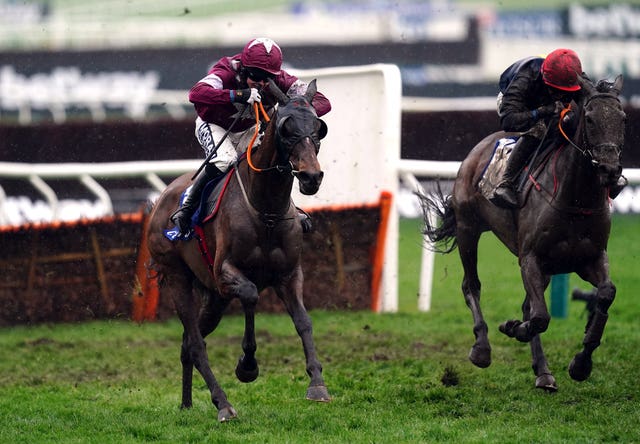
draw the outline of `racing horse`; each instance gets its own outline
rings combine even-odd
[[[200,235],[188,241],[170,242],[163,232],[172,226],[169,217],[177,206],[180,195],[190,185],[192,172],[179,177],[166,188],[153,207],[149,221],[148,242],[153,268],[157,273],[161,297],[171,298],[184,329],[180,357],[182,365],[182,408],[192,407],[192,381],[194,365],[206,383],[213,403],[218,410],[218,420],[222,422],[235,418],[237,413],[213,374],[208,358],[204,338],[217,327],[227,306],[235,298],[239,299],[244,313],[245,323],[241,356],[234,371],[241,382],[252,382],[259,376],[254,321],[256,305],[263,289],[272,288],[284,304],[302,341],[310,383],[306,395],[307,399],[327,402],[330,397],[324,382],[312,335],[312,323],[303,303],[303,272],[301,267],[302,229],[291,195],[294,179],[298,178],[300,193],[311,196],[318,191],[324,175],[317,158],[321,140],[326,134],[327,126],[318,116],[310,103],[317,89],[315,80],[309,83],[306,94],[288,97],[271,81],[267,90],[279,104],[271,119],[262,109],[265,120],[269,119],[261,145],[252,151],[250,147],[245,158],[231,172],[216,216],[201,227]],[[257,104],[254,111],[259,116]]]
[[[568,368],[571,378],[580,381],[587,379],[592,372],[592,354],[599,345],[608,317],[608,309],[614,300],[616,288],[610,279],[607,247],[611,223],[608,188],[617,183],[622,171],[620,156],[623,148],[626,117],[618,97],[623,85],[622,75],[613,82],[600,81],[596,86],[586,79],[580,78],[581,92],[574,103],[575,132],[563,131],[563,119],[556,119],[560,144],[554,145],[548,162],[534,175],[533,170],[525,172],[529,187],[528,195],[521,195],[521,208],[513,210],[499,208],[489,202],[479,191],[478,184],[498,140],[514,134],[500,131],[486,137],[475,146],[461,164],[450,195],[445,197],[441,190],[431,195],[420,195],[424,216],[424,233],[434,244],[430,247],[443,254],[458,248],[463,268],[462,291],[467,305],[472,312],[475,341],[469,353],[470,362],[483,369],[491,364],[491,349],[488,337],[488,328],[481,311],[480,302],[481,285],[477,270],[478,241],[483,232],[490,231],[517,257],[526,294],[522,306],[523,320],[509,320],[498,326],[501,332],[520,341],[530,343],[536,387],[555,392],[558,386],[548,366],[539,335],[546,331],[551,320],[543,295],[552,275],[574,272],[597,288],[596,309],[588,316],[582,350],[576,354]],[[436,214],[435,220],[430,222],[429,214]]]

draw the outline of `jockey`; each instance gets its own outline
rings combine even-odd
[[[189,101],[193,103],[197,114],[195,125],[195,134],[207,157],[215,150],[209,161],[196,178],[182,205],[171,217],[180,232],[179,238],[188,237],[191,231],[191,218],[199,203],[201,193],[206,184],[213,179],[226,173],[230,166],[236,162],[239,151],[245,151],[252,135],[256,118],[248,113],[238,119],[224,141],[220,145],[216,146],[231,126],[238,113],[242,113],[245,107],[261,101],[261,90],[267,85],[270,77],[282,91],[289,95],[300,95],[306,92],[307,84],[281,68],[283,58],[281,48],[270,38],[254,38],[247,43],[241,53],[218,60],[208,72],[206,76],[195,84],[189,92]],[[331,111],[331,102],[321,93],[317,92],[311,102],[319,117]],[[311,225],[306,214],[302,214],[301,219],[304,232],[308,231]],[[268,113],[273,107],[265,103],[265,108]]]
[[[545,57],[529,57],[516,62],[504,71],[500,78],[500,92],[498,96],[498,112],[502,129],[511,132],[524,132],[515,145],[508,161],[506,169],[490,201],[496,205],[506,208],[518,208],[518,202],[514,183],[529,157],[545,136],[549,121],[571,102],[581,88],[578,82],[578,75],[585,77],[579,57],[573,50],[560,48],[553,51]],[[626,184],[619,183],[615,188],[610,190],[610,197],[615,198]]]

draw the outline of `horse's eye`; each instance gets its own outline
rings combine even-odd
[[[282,133],[283,137],[288,137],[293,136],[294,132],[295,134],[294,122],[290,119],[286,121],[284,125],[283,124]]]

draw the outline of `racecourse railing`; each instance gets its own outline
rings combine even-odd
[[[59,208],[59,199],[52,187],[47,184],[47,180],[64,179],[76,180],[88,189],[102,205],[106,215],[113,214],[113,205],[108,191],[97,182],[102,179],[144,178],[153,190],[160,192],[167,186],[162,177],[176,177],[186,172],[195,170],[202,161],[198,159],[186,160],[103,163],[32,164],[0,162],[0,178],[16,179],[27,181],[39,191],[52,211],[52,220],[60,219]],[[452,180],[456,175],[461,162],[451,162],[401,159],[397,166],[397,177],[413,192],[425,194],[422,181],[430,179]],[[419,310],[426,311],[430,310],[433,273],[434,253],[427,248],[423,248],[422,253],[418,305]],[[6,194],[0,185],[0,225],[6,224],[9,219],[6,213]],[[625,169],[623,173],[631,184],[640,185],[640,169]],[[425,238],[425,243],[430,241]]]

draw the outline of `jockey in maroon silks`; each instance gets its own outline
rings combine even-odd
[[[201,193],[206,184],[213,179],[226,173],[231,165],[237,161],[239,152],[246,150],[255,125],[255,117],[248,113],[243,113],[245,107],[262,101],[261,92],[267,86],[270,77],[284,94],[299,95],[306,93],[307,83],[281,69],[283,58],[281,48],[270,38],[255,38],[248,42],[241,53],[228,57],[221,58],[209,71],[206,76],[195,84],[189,92],[189,101],[193,103],[197,114],[195,129],[195,134],[209,161],[195,179],[181,206],[171,217],[179,230],[181,238],[189,237],[191,230],[191,218],[199,203]],[[321,93],[317,92],[311,102],[319,117],[331,111],[331,102]],[[306,232],[311,228],[306,214],[301,214],[301,220]],[[228,135],[216,149],[216,146],[228,131]],[[273,107],[265,106],[266,112],[270,111]],[[254,146],[259,145],[259,139],[254,142]]]
[[[500,77],[500,92],[498,96],[498,111],[502,129],[511,132],[525,132],[518,140],[508,160],[506,169],[499,184],[490,200],[496,205],[506,208],[518,208],[518,201],[515,188],[515,181],[532,153],[540,144],[546,134],[549,121],[561,111],[571,101],[581,88],[578,82],[578,75],[584,76],[580,59],[573,50],[561,48],[553,51],[546,57],[531,57],[520,60],[511,65]],[[610,197],[615,198],[626,184],[626,180],[610,191]]]

